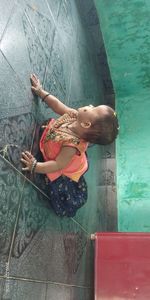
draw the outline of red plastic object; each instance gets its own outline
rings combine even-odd
[[[143,300],[150,300],[150,234],[146,233],[96,233],[95,236],[95,300],[123,300],[127,299],[130,300],[134,299]]]

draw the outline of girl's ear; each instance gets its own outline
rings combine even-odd
[[[82,127],[86,129],[86,128],[90,128],[91,126],[91,122],[86,121],[88,122],[83,122],[80,124],[81,126]]]

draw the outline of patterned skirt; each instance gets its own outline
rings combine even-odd
[[[58,216],[64,216],[71,217],[75,216],[77,210],[85,204],[87,200],[88,194],[87,189],[87,185],[84,176],[81,176],[78,182],[76,182],[65,176],[61,176],[52,182],[48,180],[48,193],[50,200],[51,205]]]

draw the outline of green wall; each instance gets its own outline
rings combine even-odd
[[[130,1],[124,0],[95,0],[106,49],[112,79],[116,96],[116,109],[118,114],[120,125],[120,133],[116,143],[117,177],[118,213],[118,225],[119,231],[150,231],[150,174],[150,136],[149,132],[150,124],[150,98],[149,94],[150,90],[150,40],[149,36],[150,14],[150,0],[134,0]]]

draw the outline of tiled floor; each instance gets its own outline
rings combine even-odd
[[[91,167],[86,175],[89,189],[89,198],[87,204],[79,211],[74,219],[62,218],[57,217],[51,209],[47,196],[43,192],[42,180],[27,177],[21,173],[20,154],[25,149],[36,151],[36,146],[34,142],[36,125],[54,115],[40,100],[33,96],[30,89],[29,73],[36,73],[40,78],[45,88],[71,106],[76,107],[91,103],[96,104],[103,103],[104,94],[102,81],[99,75],[101,70],[97,63],[98,51],[98,46],[94,40],[98,27],[97,21],[91,22],[94,11],[92,0],[88,1],[86,16],[81,13],[80,1],[67,0],[13,0],[0,0],[0,91],[0,181],[0,295],[1,299],[50,300],[56,299],[69,300],[91,300],[93,292],[93,245],[90,239],[90,234],[96,231],[107,230],[107,185],[115,184],[107,180],[109,172],[105,170],[108,163],[108,153],[112,159],[112,150],[96,146],[90,148],[88,152]],[[116,226],[111,218],[110,226],[113,231]]]

